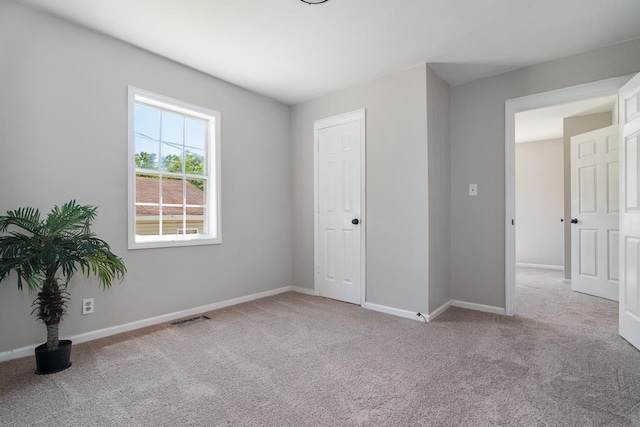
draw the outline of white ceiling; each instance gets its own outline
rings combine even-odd
[[[435,71],[452,86],[541,62],[640,37],[640,0],[332,0],[312,6],[295,0],[18,0],[112,36],[268,97],[291,105],[423,63],[430,63]]]
[[[522,112],[515,115],[515,142],[520,143],[547,140],[559,138],[563,138],[563,122],[564,118],[584,115],[612,111],[615,105],[616,95],[604,97],[567,104]]]

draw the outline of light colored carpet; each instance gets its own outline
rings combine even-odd
[[[32,357],[0,364],[0,424],[10,426],[93,426],[189,425],[290,426],[317,426],[360,425],[383,426],[451,425],[474,426],[609,426],[640,425],[640,353],[617,335],[617,305],[612,302],[571,292],[558,272],[520,270],[518,296],[519,316],[511,318],[452,308],[430,325],[398,318],[336,301],[289,293],[209,313],[211,320],[181,328],[163,325],[74,346],[72,369],[49,376],[34,376]]]

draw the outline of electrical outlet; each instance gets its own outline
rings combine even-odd
[[[82,313],[83,315],[92,314],[94,313],[94,301],[93,297],[88,299],[83,299],[82,302]]]

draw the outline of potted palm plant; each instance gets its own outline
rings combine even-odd
[[[126,271],[123,260],[112,252],[109,245],[91,232],[90,227],[96,215],[97,207],[81,206],[73,200],[59,207],[55,206],[45,219],[41,219],[40,210],[28,207],[10,211],[5,215],[0,217],[0,239],[0,282],[10,277],[10,273],[16,273],[18,289],[22,289],[25,282],[30,292],[37,292],[37,297],[33,303],[33,311],[38,319],[46,325],[47,341],[35,349],[37,374],[46,374],[60,371],[70,367],[71,341],[59,339],[59,324],[66,311],[68,298],[67,285],[78,269],[88,277],[94,274],[104,289],[110,287],[114,278],[122,279]]]

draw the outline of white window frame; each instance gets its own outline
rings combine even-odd
[[[139,249],[218,244],[222,244],[221,197],[221,151],[220,147],[221,125],[219,112],[134,87],[128,85],[128,249]],[[140,100],[147,104],[153,105],[179,113],[207,120],[209,124],[206,152],[206,164],[207,178],[206,195],[208,234],[184,234],[168,235],[136,236],[136,183],[134,118],[135,104]]]

